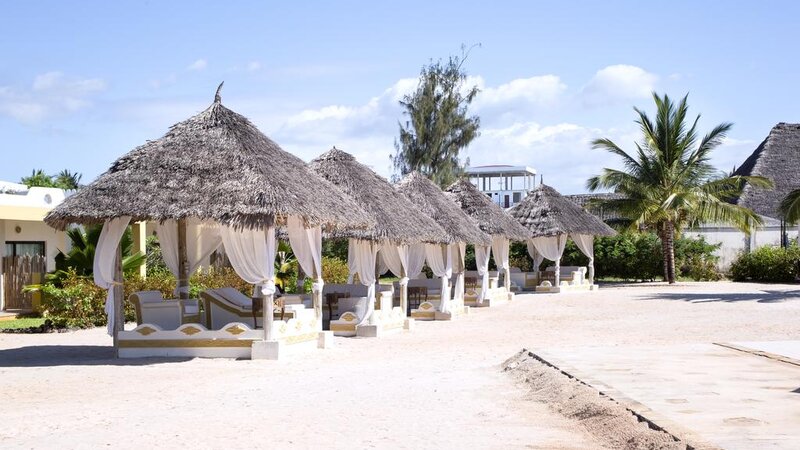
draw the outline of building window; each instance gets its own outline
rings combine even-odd
[[[45,256],[45,242],[39,241],[7,241],[5,247],[5,256]]]
[[[519,192],[514,192],[513,195],[513,203],[515,204],[520,202],[521,200],[521,193]]]

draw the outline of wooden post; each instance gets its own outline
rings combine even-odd
[[[146,222],[136,222],[131,225],[133,241],[133,253],[140,252],[146,255]],[[145,263],[140,266],[139,270],[139,274],[142,278],[146,278],[147,268],[146,260]]]
[[[122,248],[120,243],[117,248],[115,263],[114,285],[112,287],[113,291],[114,311],[113,341],[115,352],[115,356],[119,358],[119,334],[124,328],[125,319],[124,302],[124,298],[123,274],[122,267]]]
[[[180,219],[177,221],[178,231],[178,252],[179,274],[177,282],[177,286],[179,291],[179,298],[184,300],[189,298],[188,285],[189,287],[189,269],[187,249],[187,228],[186,219]]]

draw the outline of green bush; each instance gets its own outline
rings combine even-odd
[[[324,256],[322,260],[322,266],[323,278],[326,283],[336,284],[345,283],[347,282],[349,271],[348,266],[346,261],[338,258]]]
[[[86,328],[106,325],[105,302],[107,294],[106,290],[96,286],[91,278],[76,275],[74,271],[68,270],[61,281],[63,287],[58,287],[52,283],[47,283],[41,286],[42,295],[42,317],[51,319],[55,327]],[[134,308],[126,302],[125,307],[125,314],[126,320],[133,320],[135,316]]]
[[[791,282],[796,280],[798,273],[798,264],[800,264],[800,248],[794,244],[787,248],[764,246],[748,253],[741,253],[731,265],[729,276],[735,281]]]

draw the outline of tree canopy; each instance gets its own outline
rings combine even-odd
[[[21,183],[31,187],[45,187],[58,188],[68,190],[74,190],[79,188],[82,175],[76,172],[71,172],[66,169],[54,175],[48,175],[41,169],[34,169],[30,176],[21,178]]]
[[[419,84],[413,93],[405,95],[400,102],[407,120],[399,123],[399,136],[395,143],[395,154],[391,157],[396,179],[414,171],[420,172],[442,187],[448,186],[462,175],[465,164],[460,154],[479,134],[480,119],[468,113],[468,108],[479,92],[478,86],[467,85],[467,74],[463,66],[470,52],[462,47],[462,54],[458,56],[451,56],[446,62],[441,60],[428,64],[422,68],[419,78]]]

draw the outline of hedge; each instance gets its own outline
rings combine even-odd
[[[731,265],[729,275],[735,281],[791,282],[795,281],[800,273],[800,248],[794,244],[787,248],[767,246],[760,247],[750,252],[742,252]]]

